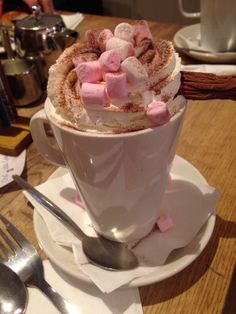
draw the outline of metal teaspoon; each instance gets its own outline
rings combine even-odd
[[[37,201],[53,215],[57,218],[76,236],[81,240],[84,252],[89,259],[95,264],[103,268],[111,270],[125,270],[132,269],[138,266],[138,260],[132,251],[127,248],[124,244],[117,242],[109,240],[101,236],[95,237],[90,237],[85,234],[74,222],[70,217],[55,204],[51,201],[45,196],[24,180],[24,179],[17,175],[13,175],[13,178],[18,185],[25,190]]]
[[[24,284],[15,272],[5,265],[0,263],[0,314],[21,314],[25,313],[26,308],[28,301],[28,293],[27,289]]]

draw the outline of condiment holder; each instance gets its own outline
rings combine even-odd
[[[25,106],[33,103],[37,101],[41,97],[42,93],[41,85],[40,80],[36,66],[28,60],[20,59],[13,59],[11,60],[7,59],[3,64],[4,72],[11,88],[11,90],[15,106]]]
[[[35,64],[29,60],[15,57],[15,53],[12,51],[9,38],[9,30],[2,27],[1,31],[3,44],[8,58],[2,61],[3,69],[10,88],[11,95],[15,106],[25,106],[33,103],[37,101],[41,96],[43,92],[41,87],[41,83],[39,74],[37,68]]]
[[[60,15],[54,14],[43,14],[39,5],[32,6],[32,14],[20,19],[12,20],[13,26],[9,26],[1,25],[1,32],[3,44],[8,58],[2,62],[5,75],[10,86],[15,106],[25,106],[36,102],[41,96],[46,86],[48,77],[48,71],[51,65],[55,63],[57,59],[64,49],[74,43],[78,38],[78,32],[68,29],[65,25]],[[9,37],[10,30],[14,33],[15,51],[12,50]]]
[[[55,63],[56,60],[65,48],[74,43],[78,38],[78,32],[67,28],[66,27],[60,15],[42,13],[39,4],[32,7],[33,14],[30,15],[22,19],[13,21],[15,38],[16,50],[17,55],[21,58],[27,59],[35,63],[39,71],[42,83],[45,87],[48,77],[48,71],[51,65]]]

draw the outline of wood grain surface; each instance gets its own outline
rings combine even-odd
[[[178,274],[162,282],[139,288],[144,314],[199,314],[236,313],[235,300],[235,261],[236,251],[235,247],[236,225],[236,101],[226,100],[208,100],[206,101],[188,101],[188,107],[185,120],[177,149],[177,153],[195,166],[207,180],[209,184],[219,189],[221,196],[216,209],[217,217],[213,235],[207,246],[200,256],[189,266]],[[34,233],[32,221],[33,211],[31,206],[26,200],[16,184],[12,183],[0,190],[0,211],[18,227],[38,249],[42,258],[47,258],[39,247]],[[29,183],[35,186],[45,181],[55,171],[56,167],[50,164],[41,157],[32,142],[27,149],[27,158],[23,176]],[[86,16],[85,20],[77,28],[82,38],[86,29],[96,27],[106,27],[113,28],[118,23],[124,20],[119,18]],[[173,39],[175,32],[182,26],[150,22],[150,27],[155,38]],[[22,116],[29,117],[35,112],[42,108],[42,104],[34,107],[21,108],[17,113]]]

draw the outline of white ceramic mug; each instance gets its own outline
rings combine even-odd
[[[208,50],[215,52],[236,51],[236,0],[201,0],[200,3],[201,12],[191,13],[185,11],[183,7],[183,1],[179,0],[179,8],[182,15],[188,18],[193,18],[200,17],[201,21],[200,27],[201,33],[201,46]]]
[[[45,108],[34,115],[31,120],[31,130],[34,141],[40,153],[48,160],[60,165],[66,165],[69,169],[95,230],[107,238],[122,242],[138,241],[152,230],[161,211],[160,206],[167,182],[172,161],[175,155],[177,141],[181,128],[184,116],[185,106],[167,123],[162,126],[129,133],[117,134],[103,134],[83,132],[61,125],[56,117],[55,110],[48,99],[45,104]],[[49,122],[61,152],[56,151],[49,143],[44,126]]]

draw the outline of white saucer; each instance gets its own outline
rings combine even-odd
[[[183,248],[174,250],[170,255],[164,265],[151,267],[153,268],[153,272],[145,276],[137,278],[132,281],[124,287],[139,287],[161,281],[170,277],[181,271],[196,259],[206,246],[212,234],[215,223],[215,215],[211,215],[192,242]],[[55,266],[59,268],[62,272],[75,280],[81,280],[89,283],[93,282],[84,273],[79,270],[77,265],[75,264],[74,257],[71,250],[62,246],[56,244],[51,237],[44,221],[35,209],[34,214],[34,227],[38,241],[48,257]],[[205,179],[195,167],[185,160],[178,156],[176,156],[173,163],[171,173],[177,176],[186,176],[192,183],[197,182],[207,184]],[[64,174],[66,170],[59,168],[53,175],[54,178]]]
[[[185,54],[197,60],[206,62],[215,63],[225,63],[236,62],[236,52],[225,52],[219,53],[197,52],[192,50],[188,50],[190,51],[183,49],[187,47],[185,47],[183,42],[180,37],[186,38],[200,38],[200,24],[192,24],[194,25],[187,26],[179,30],[175,35],[173,40],[174,44],[175,47]]]

